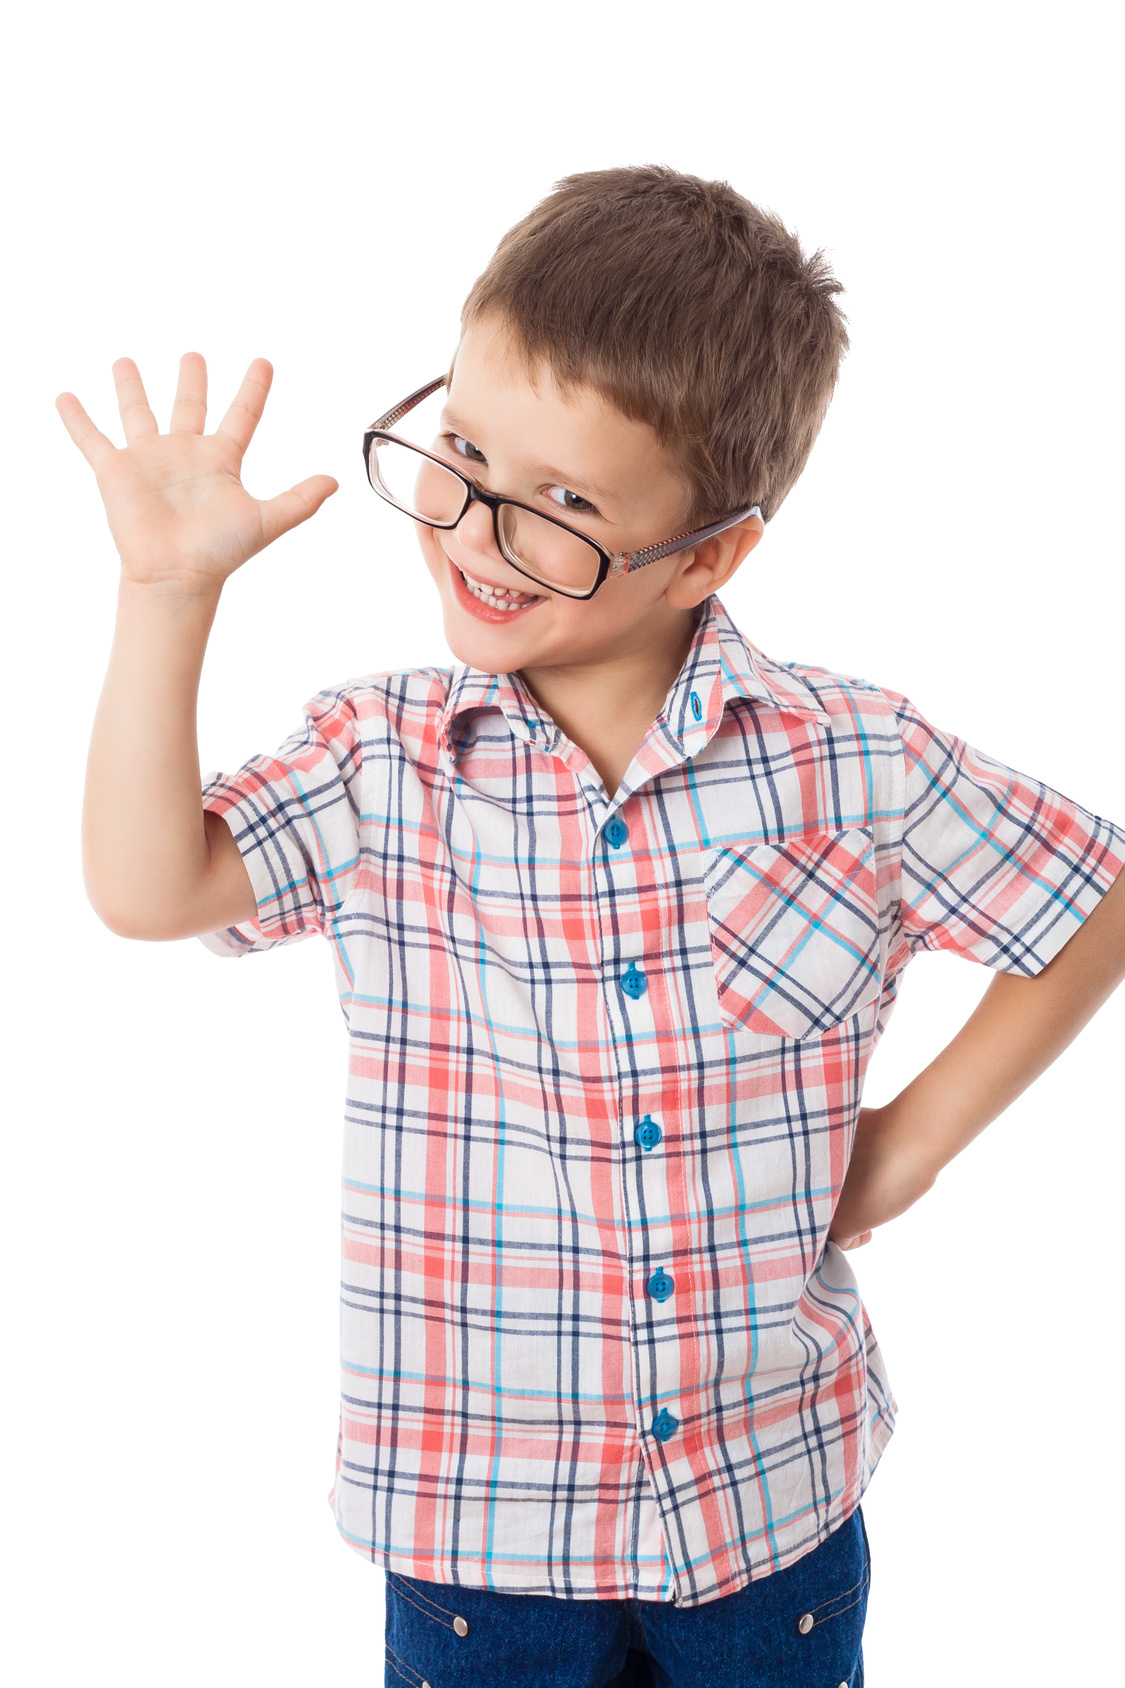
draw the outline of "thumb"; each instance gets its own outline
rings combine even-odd
[[[328,497],[338,489],[338,482],[330,476],[318,475],[309,478],[260,505],[260,513],[264,544],[268,545],[281,535],[305,521],[314,514]]]

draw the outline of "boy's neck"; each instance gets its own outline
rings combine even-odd
[[[614,654],[601,661],[571,666],[532,667],[521,670],[521,677],[534,697],[564,734],[588,756],[612,798],[660,710],[682,667],[693,638],[699,612],[687,612],[677,638],[662,637],[648,644]]]

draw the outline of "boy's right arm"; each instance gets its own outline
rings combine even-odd
[[[82,829],[85,882],[90,902],[104,923],[121,936],[173,940],[213,931],[254,918],[257,904],[237,845],[224,819],[203,809],[196,732],[196,700],[206,643],[225,579],[258,550],[314,513],[337,485],[330,477],[316,476],[269,501],[254,500],[240,484],[240,463],[263,408],[273,370],[256,359],[215,435],[203,435],[207,374],[200,356],[182,358],[170,433],[160,436],[134,363],[121,359],[113,369],[127,445],[119,451],[98,431],[73,394],[56,401],[65,425],[95,471],[122,564],[116,628],[107,675],[97,710],[88,758]]]

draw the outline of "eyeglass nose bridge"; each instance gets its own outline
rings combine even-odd
[[[508,561],[501,538],[499,518],[499,510],[502,504],[508,502],[501,495],[493,494],[480,487],[467,477],[462,476],[467,492],[465,504],[457,523],[458,528],[468,514],[474,503],[481,503],[491,512],[493,536],[496,547],[502,557]]]
[[[468,495],[462,516],[467,513],[473,502],[482,502],[495,513],[498,506],[503,500],[500,495],[490,493],[480,487],[466,476],[462,476]]]

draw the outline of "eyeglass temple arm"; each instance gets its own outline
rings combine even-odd
[[[418,389],[382,416],[372,423],[369,431],[387,429],[392,427],[415,406],[440,388],[445,386],[447,378],[444,374]]]
[[[610,571],[615,574],[632,572],[687,547],[701,542],[754,515],[761,516],[760,506],[754,505],[700,529],[691,531],[633,553],[617,553]]]

